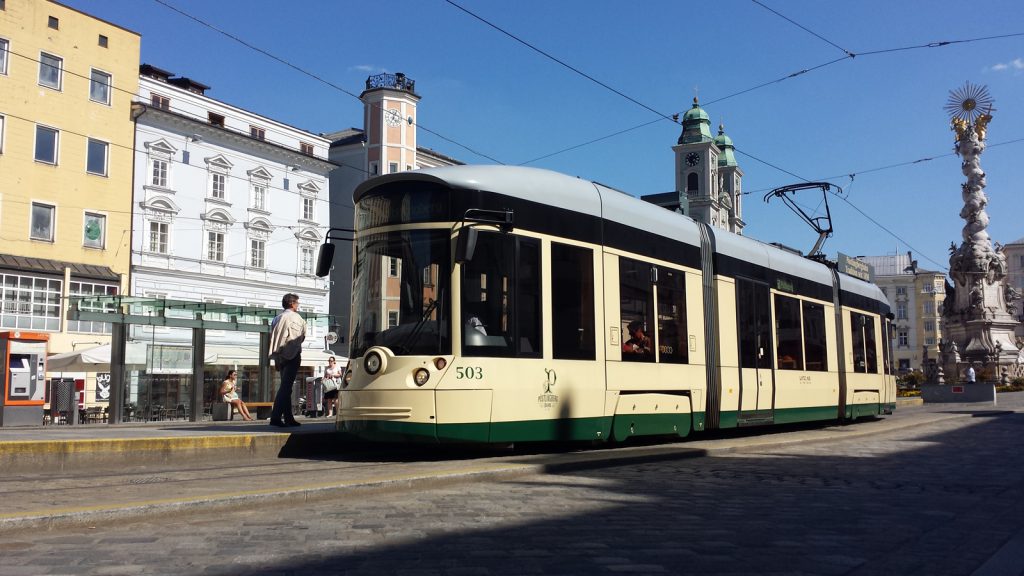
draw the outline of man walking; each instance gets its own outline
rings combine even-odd
[[[277,427],[300,426],[293,416],[291,399],[293,386],[301,361],[301,348],[306,335],[306,321],[298,314],[299,296],[293,293],[287,293],[282,300],[283,311],[272,320],[270,339],[270,358],[279,372],[281,381],[273,406],[269,424]]]

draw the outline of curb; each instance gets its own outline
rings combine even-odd
[[[0,441],[0,468],[7,473],[34,472],[49,472],[60,473],[80,471],[96,467],[117,467],[127,469],[134,467],[168,464],[178,460],[194,462],[225,461],[242,461],[261,458],[294,457],[311,454],[324,449],[336,436],[336,432],[317,432],[298,434],[264,432],[257,434],[248,433],[195,436],[105,439]]]
[[[679,444],[600,449],[563,455],[558,461],[529,463],[515,460],[548,457],[542,454],[538,456],[516,456],[514,460],[498,463],[482,463],[444,468],[425,473],[385,475],[361,480],[324,482],[283,489],[279,488],[227,493],[215,493],[186,498],[171,498],[110,505],[73,507],[8,514],[0,514],[0,532],[30,528],[48,529],[114,520],[130,519],[159,514],[230,509],[242,504],[258,502],[262,505],[305,502],[401,489],[421,489],[455,483],[506,479],[529,474],[562,474],[580,471],[677,460],[782,447],[789,445],[831,441],[885,433],[921,425],[916,419],[888,424],[882,429],[864,427],[856,430],[849,426],[809,431],[814,437],[778,437],[774,435],[733,438],[712,438],[698,442],[722,444],[717,446],[691,446]],[[950,413],[928,420],[929,423],[972,417],[972,413]],[[326,434],[306,434],[303,436],[326,436]],[[795,432],[780,431],[784,436]]]

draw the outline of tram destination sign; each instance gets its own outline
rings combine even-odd
[[[837,259],[839,271],[854,277],[870,282],[874,282],[874,271],[873,266],[859,259],[844,254],[840,252]]]

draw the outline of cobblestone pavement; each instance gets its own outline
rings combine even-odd
[[[0,574],[259,574],[434,575],[565,574],[1024,574],[1024,451],[1020,450],[1024,412],[1009,410],[935,421],[882,434],[560,474],[529,475],[498,481],[449,484],[409,491],[389,491],[297,505],[179,515],[36,532],[11,532],[0,537]]]

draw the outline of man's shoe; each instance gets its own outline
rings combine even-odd
[[[302,425],[299,422],[295,420],[290,420],[292,421],[286,421],[283,426],[292,427],[297,427]]]
[[[285,423],[280,421],[270,420],[269,423],[270,426],[279,427],[286,427],[289,425]]]

